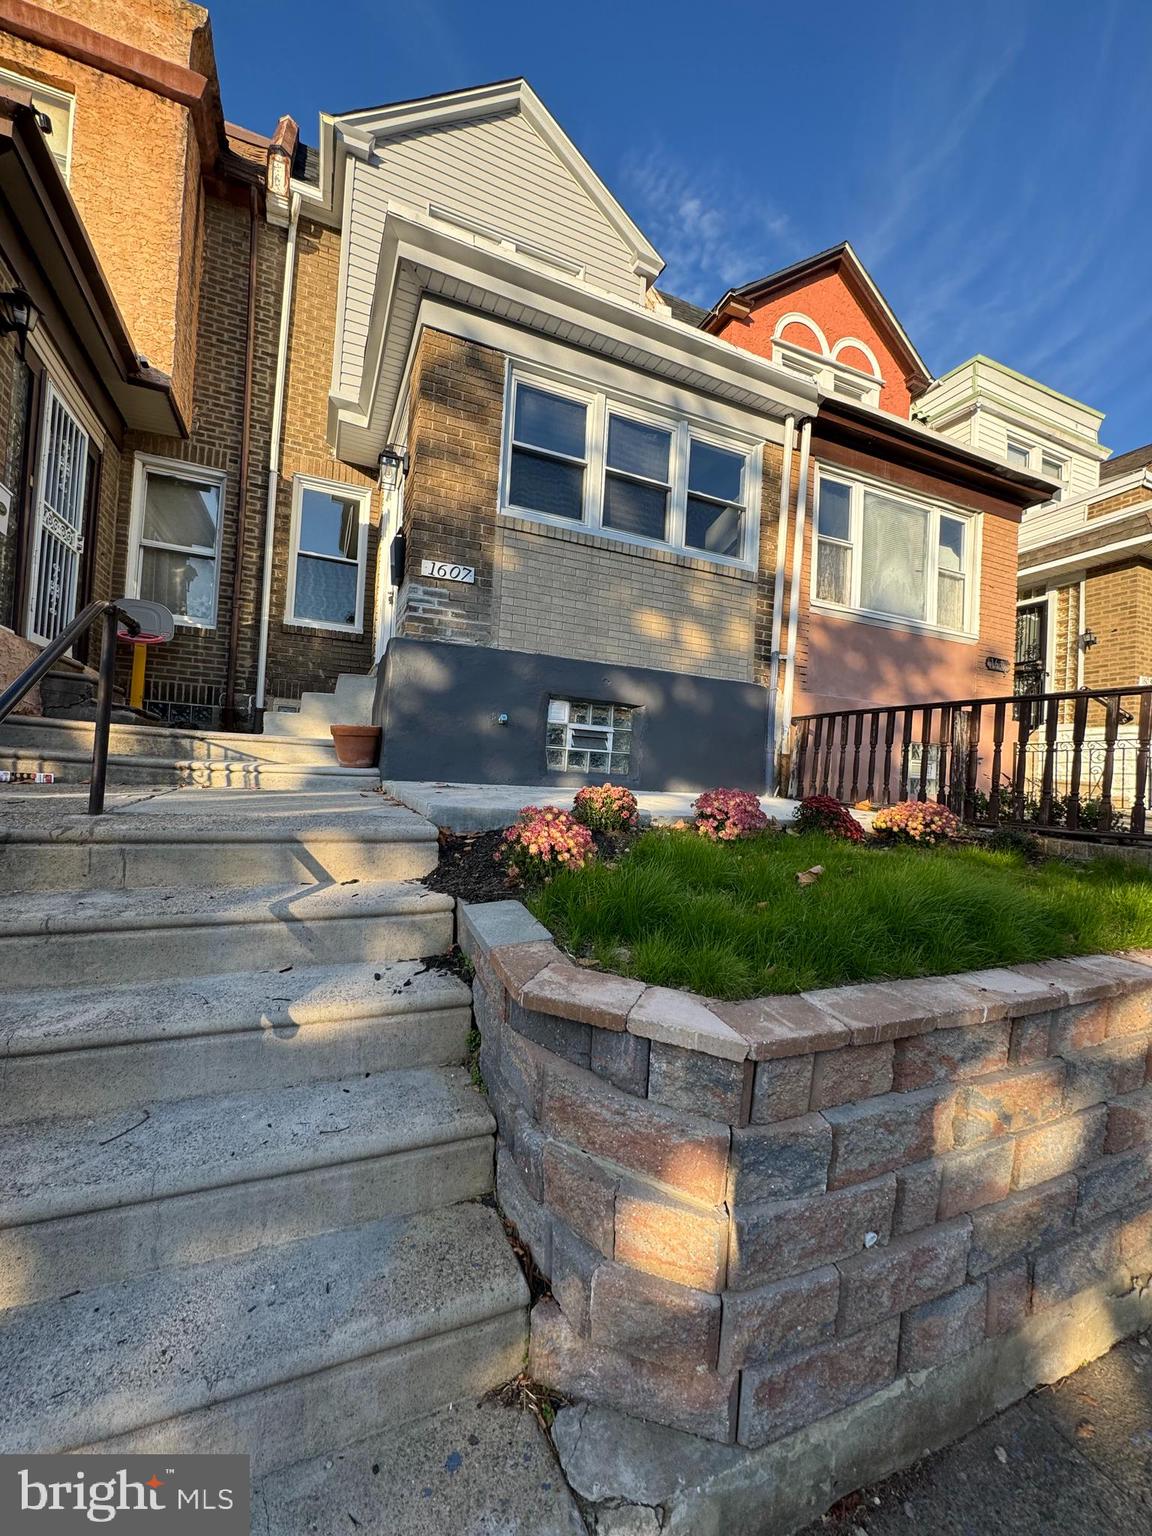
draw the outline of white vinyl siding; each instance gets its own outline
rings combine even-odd
[[[71,94],[28,78],[8,69],[0,69],[0,84],[8,84],[31,93],[33,107],[48,120],[51,129],[45,136],[45,140],[65,180],[69,181],[75,100]]]
[[[341,390],[358,389],[388,199],[428,214],[429,204],[445,214],[454,214],[582,267],[587,283],[637,304],[642,303],[644,283],[632,270],[631,254],[611,224],[527,120],[518,111],[476,120],[430,127],[381,141],[376,165],[354,162],[349,222],[344,324],[339,369]],[[445,231],[464,234],[445,221]]]

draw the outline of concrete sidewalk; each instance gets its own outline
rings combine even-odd
[[[491,785],[422,781],[385,781],[384,789],[402,803],[441,827],[456,833],[491,831],[509,826],[525,806],[548,804],[570,809],[577,791],[574,787],[518,785]],[[666,822],[693,817],[692,805],[699,790],[676,792],[638,791],[636,796],[643,819]],[[796,801],[763,795],[759,800],[766,814],[784,823],[791,819]]]
[[[1147,1335],[1117,1344],[1110,1352],[1054,1386],[1038,1390],[955,1445],[878,1484],[842,1501],[833,1511],[806,1527],[800,1536],[1056,1536],[1143,1536],[1152,1531],[1152,1352]]]

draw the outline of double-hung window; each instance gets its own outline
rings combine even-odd
[[[515,390],[508,498],[511,504],[551,516],[581,521],[584,512],[587,459],[588,403],[522,384]]]
[[[167,606],[178,623],[191,627],[212,628],[216,622],[219,542],[225,475],[182,462],[138,458],[135,515],[138,596]]]
[[[759,444],[735,439],[696,421],[601,394],[570,389],[565,385],[512,374],[501,509],[545,521],[562,520],[627,541],[661,546],[711,560],[755,564],[757,531],[754,512],[759,484]]]
[[[294,480],[291,547],[286,622],[307,627],[360,633],[363,626],[364,581],[370,490],[298,476]]]
[[[818,604],[960,633],[973,632],[972,585],[975,527],[972,516],[882,487],[821,472],[818,479],[813,596]]]
[[[1068,472],[1068,466],[1065,460],[1055,455],[1044,452],[1041,457],[1040,473],[1043,479],[1056,482],[1057,488],[1050,500],[1053,504],[1062,500],[1067,482]]]

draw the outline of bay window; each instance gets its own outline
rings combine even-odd
[[[817,490],[813,599],[818,604],[965,634],[973,630],[971,580],[974,532],[971,516],[903,493],[821,472]]]
[[[755,564],[758,531],[755,510],[759,485],[759,446],[683,417],[638,403],[633,404],[527,371],[510,377],[501,510],[537,520],[576,524],[623,541],[656,545],[717,562]]]

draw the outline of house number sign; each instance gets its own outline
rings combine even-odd
[[[421,563],[421,574],[439,579],[470,584],[475,583],[475,568],[449,561],[424,559]]]

